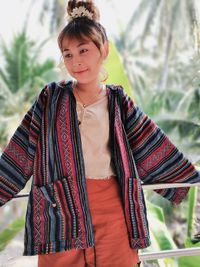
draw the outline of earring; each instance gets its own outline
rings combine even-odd
[[[61,58],[59,63],[58,63],[57,67],[59,71],[58,72],[59,77],[62,81],[64,78],[64,80],[69,78],[71,77],[70,74],[69,74],[67,69],[65,65],[63,60],[61,59],[63,58]]]
[[[109,76],[107,71],[102,65],[101,71],[100,69],[100,73],[102,77],[100,79],[101,82],[105,82],[108,78]]]

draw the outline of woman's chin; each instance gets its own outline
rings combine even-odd
[[[78,76],[74,77],[77,82],[81,84],[88,84],[92,82],[94,80],[90,78],[92,77],[79,77],[81,76],[77,77]]]

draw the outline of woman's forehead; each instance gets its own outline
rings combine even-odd
[[[66,38],[63,38],[62,44],[62,48],[69,49],[73,47],[79,47],[81,45],[86,44],[90,44],[92,41],[88,38],[70,38],[64,37]]]

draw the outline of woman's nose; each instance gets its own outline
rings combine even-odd
[[[78,57],[74,57],[73,64],[75,66],[81,66],[82,64],[82,62],[80,58]]]
[[[83,64],[80,62],[75,62],[73,63],[73,67],[77,68],[75,67],[79,67]]]

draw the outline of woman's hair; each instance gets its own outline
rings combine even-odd
[[[61,51],[62,51],[62,45],[63,39],[67,38],[68,39],[86,40],[91,39],[89,40],[93,41],[96,46],[100,51],[101,52],[102,47],[105,42],[108,41],[107,35],[105,29],[99,22],[100,17],[98,8],[97,8],[92,0],[84,1],[70,0],[69,2],[68,0],[67,11],[68,17],[70,17],[70,20],[67,25],[63,28],[58,37],[58,44]],[[92,19],[86,16],[77,16],[79,17],[72,16],[74,10],[75,10],[80,7],[84,7],[86,11],[92,14]]]

